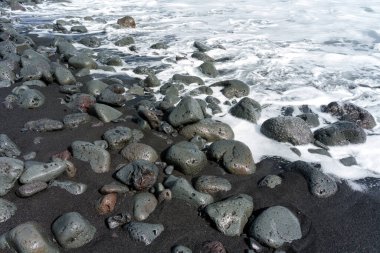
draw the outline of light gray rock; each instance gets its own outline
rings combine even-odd
[[[316,130],[314,133],[314,138],[318,141],[326,145],[331,146],[337,146],[353,144],[358,144],[366,142],[366,134],[364,130],[355,123],[347,121],[338,121],[327,126]]]
[[[33,79],[38,79],[42,78],[46,82],[50,83],[53,81],[53,77],[52,70],[50,65],[50,61],[48,58],[41,54],[31,49],[27,49],[22,53],[21,60],[22,70],[21,68],[20,74],[23,78],[24,82],[25,81]],[[27,71],[23,72],[23,69]],[[32,76],[27,76],[30,75]]]
[[[132,220],[132,216],[129,213],[125,212],[124,213],[116,214],[118,215],[111,216],[106,219],[106,221],[108,228],[113,229],[119,227],[128,223]]]
[[[145,160],[137,160],[121,167],[116,174],[116,178],[125,184],[132,187],[137,190],[145,190],[151,188],[155,183],[157,179],[159,171],[156,165]]]
[[[213,77],[214,78],[218,76],[219,74],[219,73],[215,67],[215,65],[211,62],[204,62],[199,66],[199,70],[204,74],[209,77]]]
[[[44,190],[48,187],[48,184],[45,182],[40,181],[37,181],[29,183],[23,185],[18,188],[16,192],[17,196],[24,198],[26,198],[34,195]]]
[[[234,139],[234,133],[232,129],[229,125],[222,122],[207,118],[208,119],[203,119],[193,124],[185,126],[181,129],[180,134],[184,136],[186,139],[190,139],[197,135],[209,142],[225,139]]]
[[[281,184],[282,182],[282,178],[276,175],[267,175],[260,181],[259,186],[262,187],[267,187],[273,189],[277,186]]]
[[[39,132],[44,132],[51,131],[62,130],[64,127],[63,123],[61,121],[45,118],[41,119],[32,121],[28,121],[24,126],[24,130],[29,130]]]
[[[218,82],[211,85],[211,87],[224,87],[221,91],[225,97],[231,99],[235,97],[238,98],[246,96],[248,96],[250,92],[250,87],[245,83],[239,80],[238,80],[232,79],[234,80],[227,80]]]
[[[303,161],[296,161],[291,163],[287,166],[287,170],[297,172],[301,174],[308,181],[309,187],[310,192],[315,196],[319,198],[326,198],[334,195],[338,191],[338,187],[334,179],[320,171],[320,170]]]
[[[54,73],[56,80],[60,85],[74,85],[76,82],[76,80],[70,70],[60,65],[56,67]]]
[[[96,62],[90,57],[84,54],[77,54],[77,55],[70,57],[68,62],[70,66],[71,66],[77,69],[81,69],[85,68],[92,69],[96,69],[98,66]]]
[[[40,80],[29,80],[31,81],[26,81],[22,83],[22,86],[26,86],[28,87],[32,86],[43,87],[47,87],[47,85],[45,84],[46,83]]]
[[[161,85],[161,82],[160,81],[155,74],[149,74],[145,79],[143,83],[145,87],[157,87]]]
[[[4,199],[0,198],[0,223],[6,222],[8,220],[16,213],[17,209],[16,205],[9,201]]]
[[[267,209],[258,216],[254,221],[249,229],[248,235],[254,237],[262,243],[274,248],[279,248],[285,243],[290,243],[295,240],[301,239],[302,235],[300,223],[297,217],[288,209],[284,207],[280,206],[274,206]]]
[[[169,115],[168,119],[170,124],[176,127],[183,125],[197,122],[204,118],[204,115],[201,107],[198,101],[190,97],[184,97],[179,103],[173,110]]]
[[[40,91],[33,89],[31,89],[26,86],[19,86],[14,89],[13,92],[17,97],[17,103],[20,107],[30,109],[37,108],[43,105],[45,101],[45,97]]]
[[[99,119],[106,123],[108,123],[112,121],[117,119],[123,115],[121,112],[107,105],[98,103],[95,103],[95,105],[93,107],[94,110]]]
[[[313,141],[313,135],[307,123],[303,120],[301,118],[288,116],[280,116],[278,117],[270,118],[263,123],[260,130],[262,134],[263,134],[269,138],[273,139],[280,142],[288,142],[294,145],[300,145],[307,144]]]
[[[186,247],[182,245],[179,245],[175,246],[173,249],[172,247],[171,253],[192,253],[192,250],[187,247]]]
[[[190,142],[183,141],[176,144],[170,147],[166,153],[165,157],[165,161],[169,164],[174,165],[176,169],[177,169],[186,175],[193,175],[197,174],[206,166],[207,162],[207,158],[205,154],[200,150],[199,150],[198,146]]]
[[[250,149],[243,143],[238,141],[230,140],[220,140],[215,142],[209,147],[208,154],[209,157],[219,163],[230,173],[239,175],[243,175],[254,174],[256,167]]]
[[[112,84],[102,91],[98,98],[98,102],[103,103],[114,106],[123,106],[127,100],[126,96],[124,95],[125,91],[125,89],[122,85],[118,84]]]
[[[80,183],[75,182],[67,180],[63,181],[54,180],[50,183],[49,187],[58,187],[65,190],[70,193],[74,195],[79,195],[85,192],[87,189],[88,188],[86,184]]]
[[[164,183],[165,187],[170,188],[170,189],[172,193],[172,197],[174,198],[183,200],[191,204],[197,208],[213,203],[214,201],[213,197],[209,194],[203,193],[198,191],[194,189],[192,185],[184,178],[172,176],[169,176],[167,180]]]
[[[164,230],[164,226],[161,224],[151,224],[139,222],[131,222],[129,223],[123,227],[126,231],[128,231],[129,235],[134,241],[143,243],[146,245],[148,245],[152,243]]]
[[[78,52],[76,48],[70,43],[68,41],[62,40],[60,40],[55,42],[55,46],[57,47],[57,52],[65,57],[65,59],[68,59],[78,54]]]
[[[109,147],[113,150],[119,150],[125,147],[131,139],[132,137],[132,131],[129,127],[118,126],[118,127],[107,130],[103,135],[104,141],[105,139],[108,143]]]
[[[230,182],[227,179],[215,176],[203,175],[202,174],[195,182],[194,187],[196,190],[201,192],[210,194],[214,194],[218,192],[226,192],[230,190],[231,190],[232,186]]]
[[[12,157],[16,157],[20,156],[21,152],[17,145],[5,134],[0,134],[0,156],[4,156],[12,158]]]
[[[256,124],[260,117],[261,113],[261,107],[259,103],[252,99],[247,97],[246,97],[242,99],[230,109],[231,116],[232,115],[238,118],[244,119]]]
[[[68,164],[63,161],[56,161],[56,162],[37,164],[26,167],[25,171],[22,174],[19,180],[22,184],[25,184],[34,182],[38,181],[47,182],[57,177],[67,170],[67,165]]]
[[[135,195],[134,194],[133,210],[133,214],[136,220],[138,221],[142,221],[147,219],[152,212],[156,209],[158,202],[156,198],[153,194],[146,192],[142,192]]]
[[[64,126],[68,128],[75,128],[80,127],[78,126],[82,124],[89,123],[91,120],[91,118],[89,114],[85,113],[75,113],[73,114],[65,115],[65,117],[63,119]]]
[[[254,204],[251,196],[244,194],[240,194],[209,205],[204,210],[214,223],[219,231],[228,236],[239,236],[241,235],[246,224],[253,211]]]
[[[20,160],[15,159],[6,157],[0,157],[0,196],[3,196],[7,194],[13,187],[18,178],[20,177],[23,172],[24,168],[24,163]]]
[[[99,96],[103,90],[105,90],[109,85],[105,83],[100,80],[94,79],[95,80],[91,80],[86,83],[85,88],[86,92],[94,96]]]
[[[72,249],[81,247],[90,242],[93,238],[96,232],[96,228],[90,224],[91,223],[80,214],[76,212],[70,212],[64,214],[54,221],[52,225],[52,231],[58,243],[63,247],[67,249]]]
[[[94,36],[87,36],[89,37],[85,37],[79,40],[79,44],[80,43],[88,47],[92,48],[96,48],[100,46],[101,44],[101,40],[98,38]]]
[[[95,173],[104,173],[109,171],[110,169],[110,164],[111,160],[109,152],[91,143],[82,141],[74,141],[71,146],[73,155],[76,159],[78,159],[82,161],[89,162],[92,169]]]
[[[158,155],[156,151],[150,146],[142,143],[130,143],[132,144],[128,144],[121,152],[121,155],[129,162],[131,162],[137,160],[146,160],[150,162],[154,162],[158,160]]]
[[[58,248],[47,235],[40,225],[35,222],[27,222],[17,226],[8,232],[4,234],[0,237],[0,249],[6,252],[19,253],[34,253],[38,252],[59,253],[60,251]]]

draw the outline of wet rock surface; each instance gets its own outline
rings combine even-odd
[[[203,175],[199,177],[198,177],[196,181],[195,180],[194,188],[198,191],[205,193],[212,194],[219,192],[226,192],[231,190],[232,186],[228,180],[221,177],[213,176]]]
[[[170,114],[168,118],[170,124],[176,127],[178,126],[196,122],[204,118],[204,115],[201,107],[197,100],[194,99],[194,98],[188,97],[183,98],[180,102],[173,110]]]
[[[135,161],[138,160],[146,160],[150,162],[154,162],[158,159],[158,155],[156,151],[150,146],[142,143],[130,143],[132,144],[128,144],[121,152],[121,155],[129,162]]]
[[[21,153],[21,152],[17,145],[5,134],[0,134],[0,156],[12,157],[16,157],[20,155]]]
[[[234,116],[243,119],[247,120],[253,123],[257,123],[258,119],[260,118],[261,112],[261,107],[259,103],[252,99],[246,97],[246,98],[241,99],[237,104],[230,109],[230,113]]]
[[[235,97],[238,98],[242,97],[247,96],[249,95],[250,89],[248,85],[243,82],[239,80],[225,80],[227,81],[223,81],[212,84],[211,87],[223,87],[222,92],[224,96],[230,99]]]
[[[362,128],[358,126],[354,123],[347,121],[339,121],[319,129],[314,132],[314,138],[324,144],[330,146],[332,146],[365,143],[367,138],[366,134]]]
[[[188,125],[181,129],[180,134],[184,136],[187,140],[197,135],[206,140],[211,142],[223,139],[234,139],[234,133],[231,127],[227,124],[210,119],[203,119],[198,122],[193,124]]]
[[[24,171],[19,179],[22,184],[25,184],[39,181],[46,182],[47,182],[57,177],[63,173],[64,173],[67,167],[66,163],[62,161],[62,162],[56,161],[58,162],[45,163],[41,163],[35,164],[25,168],[25,171]]]

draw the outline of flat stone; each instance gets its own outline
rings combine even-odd
[[[248,96],[250,92],[250,87],[245,83],[239,80],[238,80],[232,79],[234,80],[228,80],[217,82],[211,85],[210,87],[224,87],[221,91],[225,97],[231,99],[235,97],[238,98],[246,96]]]
[[[79,195],[85,192],[87,189],[88,188],[86,184],[75,182],[67,180],[62,181],[54,180],[50,183],[49,187],[57,187],[62,189],[65,190],[71,194],[75,195]]]
[[[150,162],[154,162],[158,160],[158,155],[156,151],[150,146],[142,143],[130,143],[132,144],[128,144],[121,152],[121,155],[129,162],[131,162],[137,160],[146,160]]]
[[[39,181],[43,182],[47,182],[57,177],[66,171],[67,165],[65,162],[61,161],[56,161],[58,162],[44,163],[40,164],[36,164],[26,168],[19,179],[22,184],[25,184],[34,182]]]
[[[280,142],[289,142],[294,145],[300,145],[307,144],[313,141],[313,135],[307,123],[303,120],[301,118],[288,116],[280,116],[278,117],[270,118],[263,123],[260,129],[261,133],[270,138]]]
[[[109,106],[104,104],[96,103],[93,107],[95,112],[99,119],[106,123],[110,122],[117,119],[123,115],[121,112]]]
[[[196,190],[204,193],[213,194],[220,192],[226,192],[231,190],[232,186],[230,182],[227,179],[215,176],[203,175],[202,174],[195,182],[194,187]]]
[[[164,230],[164,226],[161,224],[151,224],[139,222],[131,222],[129,223],[123,227],[126,231],[128,231],[129,235],[134,241],[143,243],[146,245],[148,245],[152,243]]]
[[[254,237],[262,243],[274,248],[279,248],[285,243],[290,243],[295,240],[301,239],[302,235],[300,223],[297,217],[288,209],[284,207],[280,206],[274,206],[267,209],[258,216],[254,221],[249,229],[248,235]]]
[[[209,147],[208,154],[209,157],[219,163],[230,173],[239,175],[243,175],[254,174],[256,167],[250,149],[243,143],[238,141],[232,140],[220,140],[215,142]]]
[[[205,154],[200,150],[199,150],[198,146],[190,142],[183,141],[176,144],[170,147],[166,153],[165,157],[165,161],[169,164],[174,165],[176,169],[177,169],[186,175],[193,175],[197,174],[206,166],[207,162],[207,158]]]
[[[217,229],[227,236],[240,236],[243,232],[244,227],[248,221],[248,219],[251,215],[254,207],[252,197],[245,194],[240,194],[209,205],[205,209],[206,213],[216,225]]]
[[[256,124],[260,117],[261,113],[261,107],[259,103],[252,99],[247,97],[246,97],[242,99],[236,104],[230,110],[231,115],[235,116],[235,117],[243,119],[251,122]]]
[[[262,187],[267,187],[273,189],[277,186],[281,184],[282,182],[282,178],[276,175],[267,175],[260,181],[259,186]]]
[[[199,66],[199,70],[204,74],[209,77],[213,77],[214,78],[218,76],[219,74],[219,73],[215,67],[215,65],[211,62],[204,62]]]
[[[167,180],[164,183],[165,187],[170,188],[170,189],[172,193],[172,197],[174,198],[183,200],[198,208],[202,206],[206,206],[214,202],[214,200],[212,196],[208,194],[200,192],[194,189],[192,185],[184,178],[172,176],[169,176]]]
[[[309,187],[310,192],[315,196],[319,198],[326,198],[334,195],[338,191],[338,187],[334,179],[320,171],[320,170],[303,161],[296,161],[291,163],[287,166],[287,170],[297,172],[301,174],[308,181]]]
[[[327,126],[319,129],[314,132],[314,138],[318,141],[326,145],[331,146],[339,146],[353,144],[358,144],[366,142],[366,134],[364,130],[355,123],[347,121],[338,121]]]
[[[129,188],[126,186],[120,183],[116,182],[112,182],[112,183],[104,185],[100,190],[100,193],[104,194],[115,193],[124,194],[128,192],[129,192]]]
[[[19,187],[16,192],[17,196],[24,198],[26,198],[34,195],[46,189],[47,189],[48,185],[46,182],[39,181],[35,181],[35,182],[28,183]]]
[[[39,132],[44,132],[61,130],[65,127],[61,121],[45,118],[42,119],[31,121],[27,121],[29,122],[25,123],[24,128],[25,130],[29,130]]]
[[[96,232],[96,228],[90,224],[91,223],[80,214],[76,212],[70,212],[64,214],[54,221],[52,225],[52,231],[58,243],[64,248],[68,249],[72,249],[81,247],[90,242],[93,238]]]
[[[201,52],[206,52],[212,49],[212,48],[198,41],[195,41],[193,45],[194,45],[194,47],[198,49]]]
[[[110,164],[111,160],[109,152],[91,143],[82,141],[74,141],[71,146],[73,155],[76,158],[82,161],[89,162],[92,169],[95,173],[104,173],[109,171],[110,169]]]
[[[190,97],[184,97],[179,103],[172,111],[169,115],[168,119],[170,124],[176,127],[183,125],[197,122],[204,118],[204,115],[201,107],[197,100],[194,99]]]
[[[85,113],[76,113],[72,114],[66,115],[65,116],[63,119],[64,126],[68,128],[76,128],[80,126],[78,125],[89,123],[91,120],[91,118],[89,114]]]
[[[2,198],[0,198],[0,223],[6,222],[8,220],[16,213],[17,209],[16,205],[9,201]],[[1,241],[0,243],[1,245]]]
[[[70,70],[62,66],[57,66],[55,69],[54,74],[57,81],[59,85],[74,85],[76,82],[76,80]]]
[[[56,245],[54,245],[51,239],[47,237],[47,235],[40,225],[35,222],[27,222],[17,226],[8,232],[4,234],[0,237],[0,249],[9,252],[31,253],[44,252],[55,253],[59,253],[60,251]]]
[[[132,130],[127,127],[120,126],[113,128],[106,131],[103,135],[104,140],[106,140],[109,146],[112,150],[119,150],[125,147],[129,142],[132,138]]]
[[[358,165],[357,161],[356,161],[355,157],[349,156],[350,157],[346,157],[339,160],[343,165],[348,167],[351,166]]]
[[[125,37],[116,41],[115,44],[117,46],[123,47],[125,46],[129,46],[133,44],[135,44],[135,42],[133,38],[134,37],[128,36],[126,37]]]
[[[137,160],[121,167],[116,174],[116,178],[125,184],[132,187],[137,190],[145,190],[151,188],[155,183],[157,179],[159,171],[157,166],[154,164],[144,160]]]
[[[134,194],[133,207],[133,214],[134,218],[138,221],[142,221],[147,219],[152,212],[156,209],[158,202],[156,198],[153,194],[146,192],[142,192],[135,195]]]
[[[29,80],[31,81],[26,81],[22,83],[22,86],[29,86],[27,87],[31,86],[42,87],[47,87],[46,83],[44,81],[38,80]]]
[[[4,156],[12,158],[12,157],[16,157],[20,156],[21,152],[17,145],[5,134],[0,134],[0,156]]]
[[[179,133],[185,137],[186,139],[190,139],[197,135],[209,142],[213,142],[218,140],[227,139],[234,139],[234,133],[232,129],[229,125],[222,122],[207,118],[208,119],[203,119],[191,125],[187,125],[181,129]]]

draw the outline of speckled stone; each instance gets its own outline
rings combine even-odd
[[[226,179],[221,177],[214,176],[202,175],[195,181],[194,188],[198,191],[205,193],[212,194],[219,192],[225,192],[231,190],[232,186],[230,182]]]
[[[109,152],[91,143],[82,141],[74,141],[71,146],[73,155],[76,158],[82,161],[89,162],[91,167],[94,172],[99,173],[104,173],[109,171],[110,167],[111,158]]]
[[[63,173],[64,173],[67,167],[66,163],[62,161],[56,161],[58,162],[45,163],[32,165],[25,170],[19,179],[22,184],[30,183],[38,181],[47,182],[57,177]]]
[[[185,126],[179,133],[185,137],[186,139],[190,139],[196,135],[201,137],[209,142],[211,142],[223,139],[234,139],[234,133],[232,129],[229,125],[222,122],[206,118],[208,119],[203,119],[193,124]]]
[[[12,158],[6,157],[0,157],[0,196],[3,196],[7,194],[14,186],[17,180],[21,175],[23,173],[24,167],[24,163],[23,161]]]
[[[128,231],[130,237],[135,241],[143,243],[146,245],[148,245],[152,243],[164,230],[164,226],[161,224],[151,224],[139,222],[131,222],[129,223],[123,227],[126,231]]]
[[[9,158],[20,156],[21,152],[17,145],[5,134],[0,134],[0,156],[2,156],[11,157]]]
[[[48,187],[48,184],[45,182],[39,181],[35,181],[37,182],[32,182],[21,186],[18,188],[16,192],[17,196],[24,198],[26,198],[34,195],[44,190]]]
[[[129,162],[131,162],[137,160],[146,160],[150,162],[154,162],[158,160],[158,155],[156,151],[150,146],[142,143],[130,143],[132,144],[128,144],[121,152],[121,155]]]
[[[112,150],[119,150],[125,147],[131,139],[132,137],[132,131],[130,128],[122,126],[118,126],[118,127],[107,130],[103,135],[103,138],[108,142],[109,146]]]
[[[0,223],[6,222],[8,220],[15,214],[17,209],[16,205],[9,201],[4,199],[0,198]]]
[[[272,189],[281,184],[282,182],[282,178],[276,175],[267,175],[260,181],[259,186],[262,187],[267,187]]]

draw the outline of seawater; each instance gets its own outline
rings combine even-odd
[[[36,24],[53,22],[58,19],[77,20],[88,28],[89,32],[105,39],[100,49],[115,50],[124,56],[125,65],[117,70],[133,76],[132,68],[141,65],[162,69],[158,76],[164,83],[177,73],[201,76],[208,85],[220,80],[239,79],[250,85],[251,91],[249,96],[264,106],[261,118],[257,125],[235,118],[228,114],[229,106],[223,106],[223,112],[213,117],[233,126],[236,138],[249,146],[256,162],[267,156],[280,156],[290,160],[302,160],[321,163],[323,171],[339,179],[347,180],[356,189],[364,189],[354,181],[369,177],[380,178],[380,125],[369,132],[366,144],[332,147],[330,151],[332,158],[310,153],[306,150],[315,147],[310,144],[296,147],[303,153],[301,158],[291,152],[289,143],[279,143],[267,138],[260,133],[260,125],[268,118],[280,115],[282,107],[308,105],[318,115],[323,126],[327,122],[334,122],[336,119],[320,111],[320,106],[333,101],[350,102],[365,108],[380,122],[380,1],[370,0],[254,0],[216,1],[182,0],[176,1],[162,0],[158,1],[140,0],[116,1],[92,0],[73,0],[66,2],[47,1],[25,12],[11,12],[11,16],[20,18],[19,26],[34,27],[33,32],[42,36],[55,35],[51,30],[35,29]],[[194,50],[192,45],[195,40],[203,42],[215,48],[208,54],[216,59],[226,59],[217,62],[216,66],[222,75],[213,79],[202,76],[197,67],[202,63],[189,57]],[[137,54],[126,49],[115,47],[113,42],[127,35],[131,35],[135,38],[138,49]],[[114,29],[111,24],[125,15],[133,16],[137,23],[137,29]],[[358,166],[345,167],[337,160],[348,156],[354,156],[358,162]],[[150,45],[157,42],[167,42],[170,47],[166,50],[150,50]],[[220,88],[213,88],[214,95],[223,102],[227,99],[220,93]],[[83,20],[87,16],[104,19],[105,22]],[[176,55],[187,56],[187,60],[175,61]],[[149,56],[149,62],[142,62],[138,56]],[[185,93],[196,87],[191,85]],[[84,46],[78,44],[74,44],[80,48]]]

